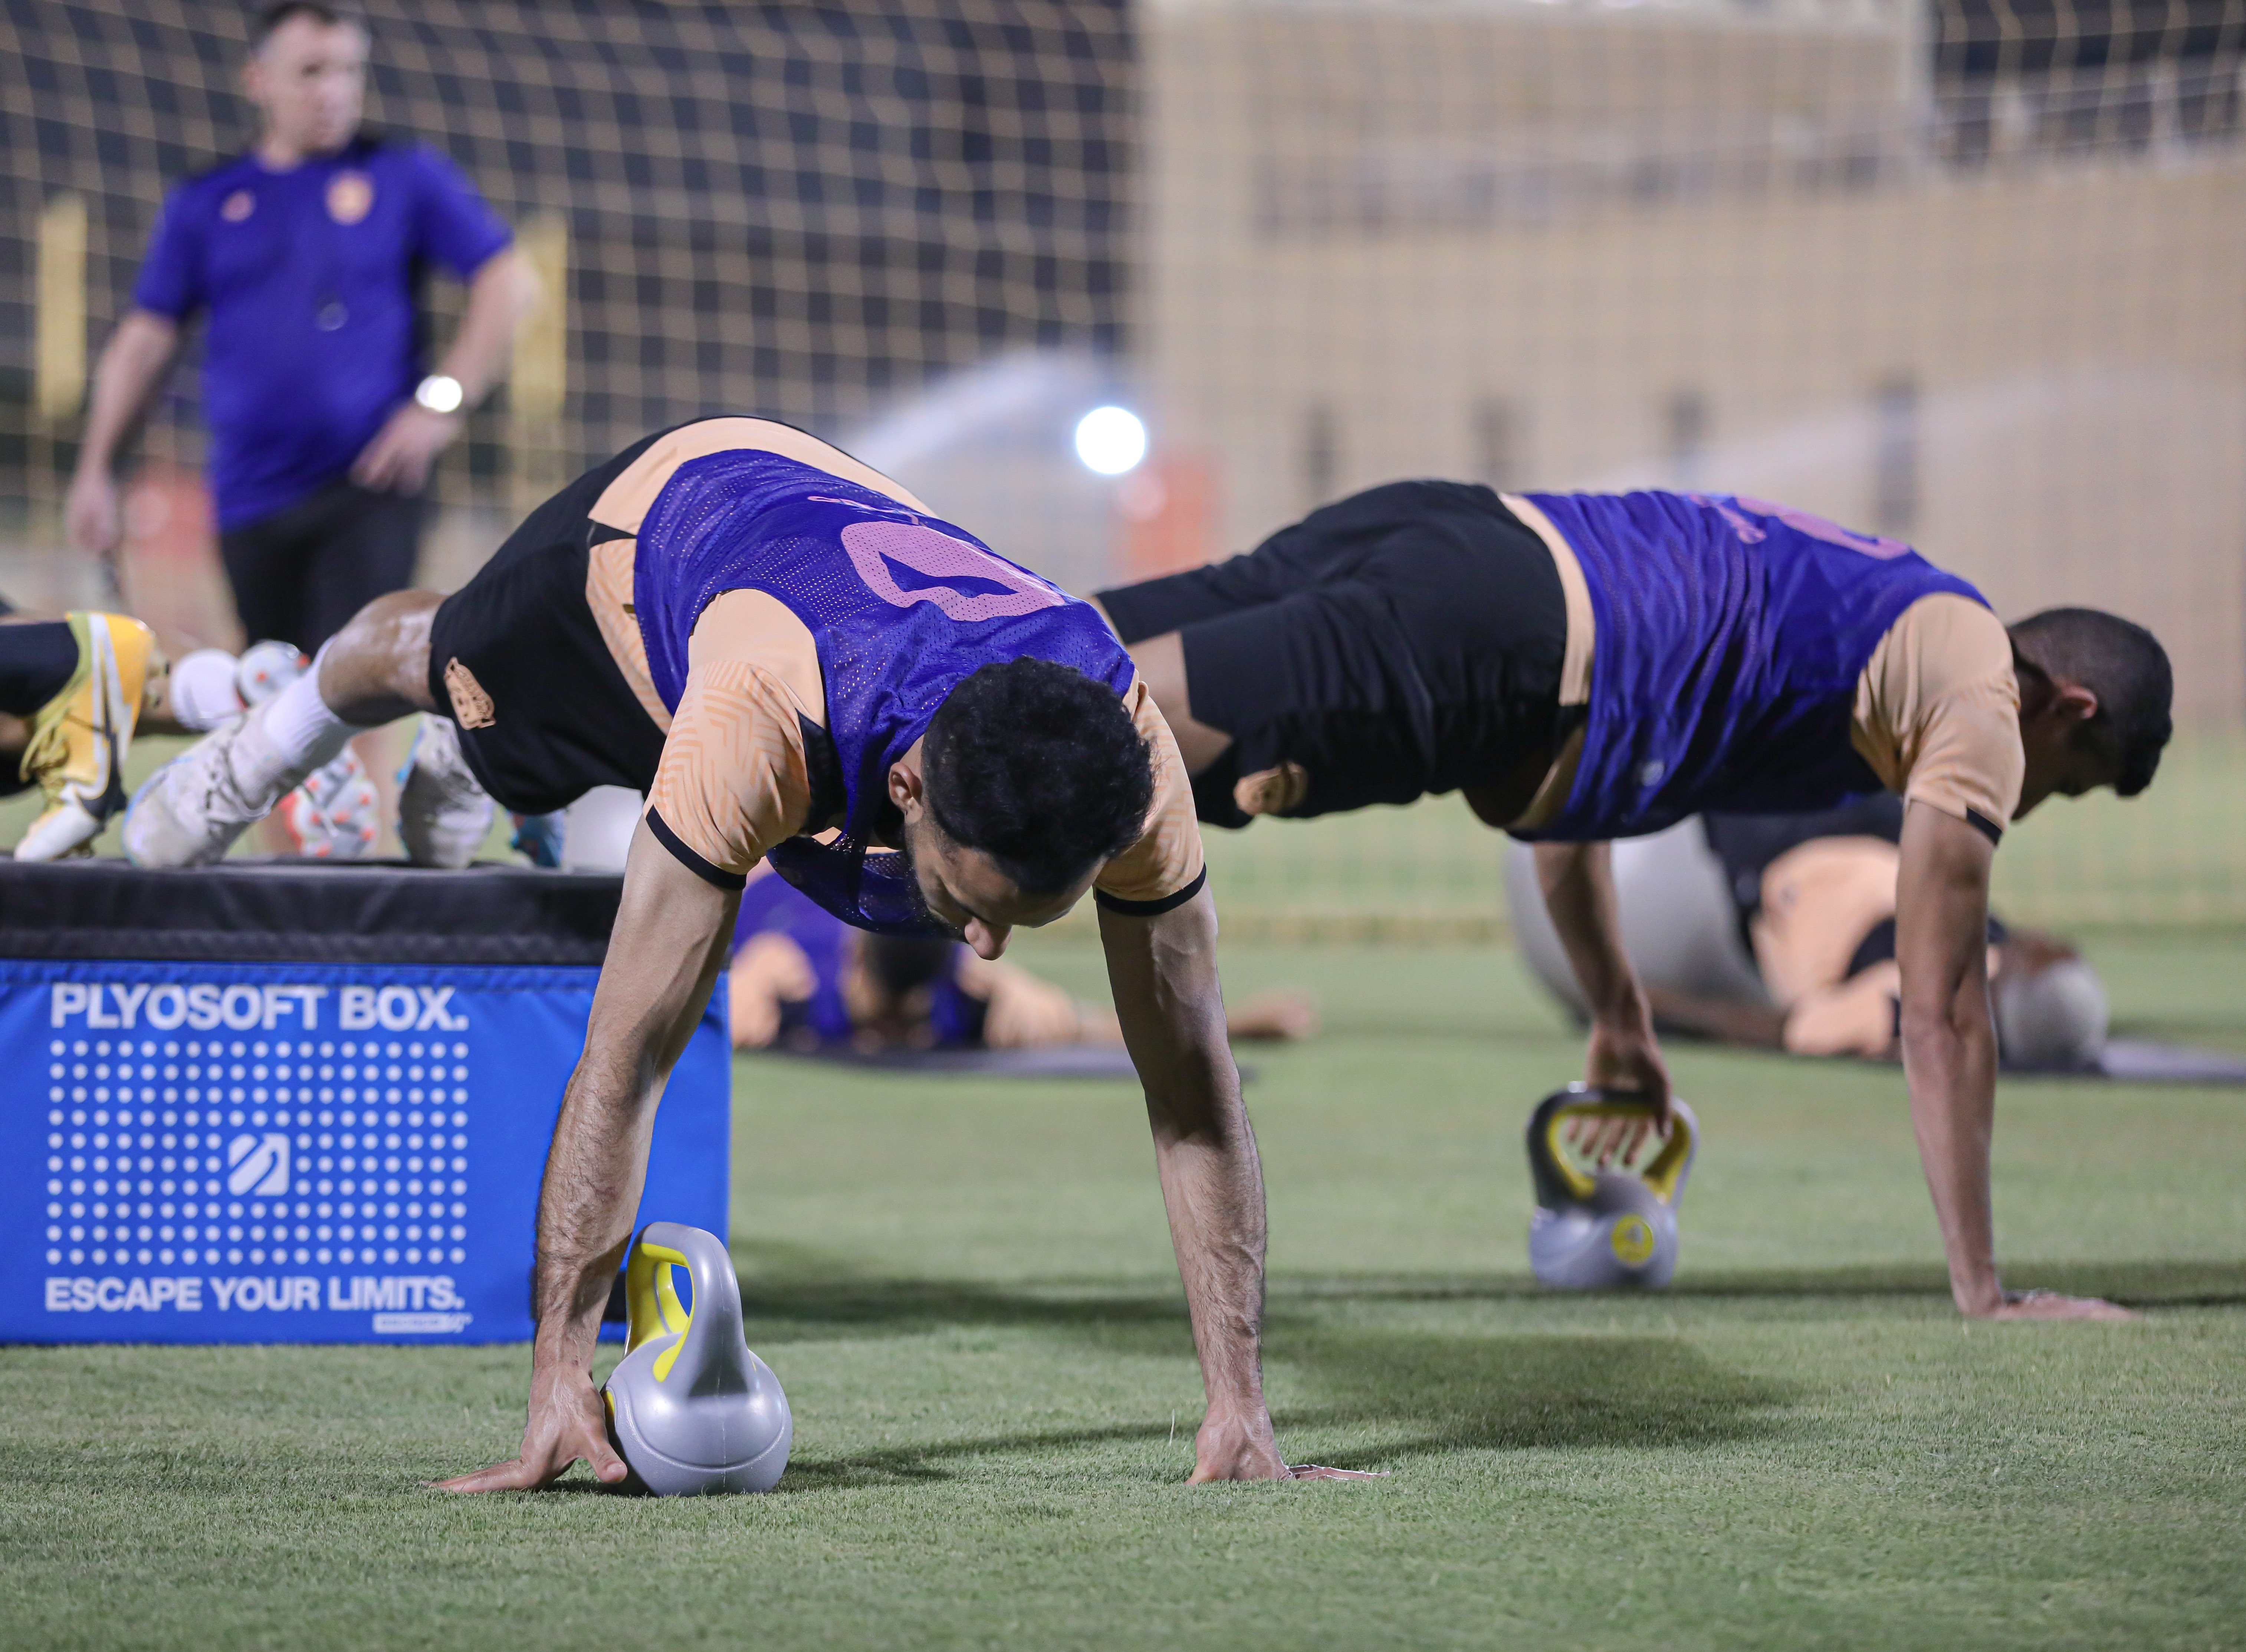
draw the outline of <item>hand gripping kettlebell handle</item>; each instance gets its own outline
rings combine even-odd
[[[726,1247],[712,1233],[682,1224],[659,1221],[648,1224],[634,1240],[627,1266],[627,1352],[660,1336],[676,1336],[676,1343],[657,1356],[653,1375],[660,1383],[683,1364],[692,1391],[742,1386],[747,1378],[739,1363],[745,1341],[738,1281]],[[674,1266],[687,1268],[692,1282],[692,1306],[690,1310],[677,1297],[670,1271]]]
[[[1526,1143],[1538,1206],[1555,1210],[1589,1200],[1596,1189],[1592,1178],[1572,1165],[1560,1150],[1559,1133],[1572,1118],[1653,1117],[1658,1112],[1653,1101],[1637,1091],[1595,1088],[1577,1082],[1545,1098],[1534,1111],[1526,1132]],[[1698,1132],[1696,1115],[1682,1099],[1671,1097],[1672,1128],[1662,1148],[1638,1175],[1664,1203],[1678,1205],[1696,1152]]]

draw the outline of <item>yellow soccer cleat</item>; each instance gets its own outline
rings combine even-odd
[[[22,778],[39,784],[48,804],[14,852],[18,860],[50,860],[87,849],[111,816],[124,806],[123,766],[147,690],[164,675],[165,664],[150,628],[128,615],[95,611],[73,611],[65,615],[79,648],[78,667],[65,688],[37,713],[20,770]]]

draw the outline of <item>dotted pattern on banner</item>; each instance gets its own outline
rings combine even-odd
[[[285,1040],[190,1036],[183,1038],[54,1039],[49,1044],[44,1261],[50,1266],[461,1263],[467,1260],[471,1076],[466,1043],[386,1037]]]

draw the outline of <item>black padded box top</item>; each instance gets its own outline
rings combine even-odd
[[[0,859],[0,957],[489,965],[599,965],[621,901],[622,877],[492,864],[439,872],[393,862],[330,863],[239,859],[192,870],[142,871],[114,859],[34,864]]]

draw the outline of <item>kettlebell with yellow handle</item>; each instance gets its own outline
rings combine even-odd
[[[1576,1118],[1652,1118],[1657,1111],[1650,1099],[1632,1092],[1599,1090],[1578,1084],[1545,1098],[1534,1112],[1527,1131],[1527,1146],[1537,1207],[1532,1215],[1528,1242],[1532,1268],[1539,1281],[1549,1288],[1574,1290],[1665,1288],[1674,1275],[1678,1249],[1678,1208],[1696,1153],[1699,1132],[1696,1117],[1685,1102],[1671,1098],[1673,1123],[1668,1138],[1650,1160],[1637,1171],[1586,1168],[1573,1162],[1562,1146],[1562,1132]]]
[[[705,1230],[674,1223],[652,1221],[635,1239],[627,1264],[628,1349],[603,1388],[610,1438],[631,1472],[631,1484],[659,1496],[769,1491],[779,1479],[792,1445],[792,1415],[778,1378],[745,1344],[738,1281],[725,1243]],[[681,1302],[671,1275],[685,1268],[691,1279],[691,1306]]]

